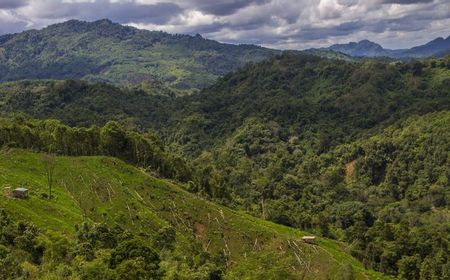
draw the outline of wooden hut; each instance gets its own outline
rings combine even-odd
[[[305,243],[311,244],[315,244],[316,238],[317,240],[316,236],[303,236],[302,239]]]
[[[12,191],[12,197],[23,199],[27,198],[28,196],[28,189],[24,188],[16,188],[16,189]]]

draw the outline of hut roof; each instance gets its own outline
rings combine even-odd
[[[316,239],[316,236],[303,236],[302,239]]]

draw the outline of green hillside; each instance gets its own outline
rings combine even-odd
[[[171,113],[169,128],[174,127],[170,141],[175,142],[181,146],[184,152],[197,153],[209,147],[215,147],[223,143],[241,128],[247,126],[252,121],[273,127],[284,141],[292,137],[298,139],[307,151],[322,153],[339,144],[349,142],[362,136],[375,133],[389,125],[406,118],[410,115],[450,109],[450,96],[448,91],[450,80],[450,60],[446,59],[407,63],[390,63],[381,61],[349,62],[322,58],[315,56],[286,53],[269,60],[247,66],[227,75],[211,87],[199,94],[177,99]]]
[[[373,269],[404,279],[449,279],[450,261],[448,255],[450,226],[449,221],[449,154],[450,66],[448,58],[408,63],[389,63],[374,61],[347,63],[311,57],[286,54],[268,61],[246,67],[228,75],[203,93],[185,98],[173,115],[175,128],[168,138],[176,148],[195,159],[193,169],[199,172],[200,183],[192,189],[224,203],[278,223],[311,231],[351,244],[352,254]]]
[[[1,111],[8,114],[21,112],[42,119],[51,118],[58,119],[71,126],[80,126],[103,125],[111,120],[119,121],[128,128],[143,130],[152,126],[157,123],[163,123],[169,118],[170,110],[164,111],[164,108],[169,107],[173,97],[161,96],[159,92],[117,88],[106,84],[99,84],[91,85],[86,82],[69,80],[57,81],[25,81],[0,83],[0,105]]]
[[[55,118],[73,126],[103,125],[110,120],[118,121],[128,128],[144,131],[150,129],[159,132],[168,143],[177,143],[183,153],[196,154],[207,148],[222,143],[248,120],[254,119],[279,125],[284,138],[296,137],[315,150],[324,151],[335,145],[360,137],[362,133],[370,133],[411,115],[449,109],[448,87],[450,78],[449,58],[408,63],[391,63],[379,61],[352,62],[291,53],[286,53],[273,59],[247,66],[225,76],[212,86],[195,95],[176,98],[161,93],[159,89],[123,89],[105,84],[90,84],[80,81],[21,81],[0,84],[0,111],[10,113],[23,112],[33,117],[42,119]]]
[[[152,177],[145,173],[114,158],[102,157],[57,157],[55,161],[54,186],[54,198],[48,201],[47,192],[47,183],[41,154],[15,149],[2,149],[0,155],[0,184],[2,191],[0,206],[13,221],[23,221],[34,225],[33,231],[30,224],[20,225],[17,232],[7,232],[10,228],[3,211],[0,230],[2,250],[13,257],[15,263],[8,263],[12,258],[1,257],[0,266],[3,271],[18,269],[16,276],[49,279],[91,279],[94,274],[98,277],[108,272],[108,258],[117,246],[102,243],[114,230],[125,235],[137,237],[147,242],[161,238],[162,229],[173,229],[176,233],[173,241],[166,241],[161,249],[152,243],[161,258],[161,268],[167,279],[206,279],[218,271],[225,270],[225,279],[324,279],[382,279],[379,274],[364,270],[361,264],[347,254],[343,245],[321,238],[316,246],[303,244],[300,239],[304,233],[293,229],[263,221],[206,201],[188,193],[174,183]],[[80,247],[80,228],[74,226],[88,224],[96,234],[95,256],[90,259],[75,250]],[[29,199],[12,199],[8,194],[11,189],[20,186],[30,189]],[[35,246],[23,247],[20,242],[24,237]],[[9,242],[8,235],[18,235]],[[20,226],[29,228],[21,233]],[[40,252],[32,251],[39,246]]]
[[[200,36],[172,35],[162,32],[153,32],[120,25],[107,20],[101,20],[94,22],[71,21],[50,26],[41,30],[34,30],[0,37],[0,81],[6,81],[24,79],[84,79],[92,81],[101,81],[123,85],[135,85],[145,82],[158,82],[168,86],[177,92],[191,92],[211,84],[219,77],[247,63],[268,58],[281,52],[250,45],[231,45],[205,39]]]

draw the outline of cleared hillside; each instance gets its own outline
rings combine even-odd
[[[225,258],[226,279],[322,279],[326,277],[333,279],[342,279],[338,275],[353,274],[358,279],[381,279],[378,274],[364,270],[361,264],[347,254],[343,246],[326,239],[320,239],[317,246],[303,244],[300,239],[305,233],[258,219],[203,200],[185,191],[177,185],[151,176],[114,158],[102,157],[60,157],[56,158],[54,197],[50,202],[46,197],[47,185],[41,155],[23,150],[2,150],[0,154],[0,184],[2,191],[1,208],[6,210],[13,218],[33,223],[39,228],[39,237],[51,244],[57,236],[72,245],[75,241],[75,225],[85,222],[93,224],[119,225],[133,234],[147,240],[154,238],[163,227],[173,227],[176,231],[176,239],[173,251],[162,253],[162,266],[166,271],[168,279],[178,273],[191,273],[201,275],[199,268],[192,265],[185,259],[173,256],[185,256],[192,257],[192,247],[198,246],[199,253],[215,256],[221,255]],[[7,191],[19,186],[30,188],[30,198],[22,200],[9,197]],[[38,271],[39,277],[56,277],[55,272],[46,271],[46,267],[56,265],[44,257],[40,266],[32,263]],[[24,261],[24,254],[12,245],[11,254],[16,254]],[[74,264],[73,260],[64,263],[70,267]]]

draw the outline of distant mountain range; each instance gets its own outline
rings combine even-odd
[[[363,57],[380,57],[403,58],[416,58],[431,57],[433,56],[438,57],[450,54],[450,36],[445,39],[441,37],[435,39],[425,44],[408,49],[386,49],[378,44],[368,40],[364,40],[357,42],[352,42],[345,44],[335,44],[327,48],[323,48],[320,50],[329,50],[343,53],[350,56]]]
[[[240,45],[226,44],[204,38],[198,34],[194,36],[144,30],[122,25],[104,19],[92,22],[73,20],[49,26],[41,30],[30,30],[19,33],[0,36],[0,82],[28,79],[81,79],[93,82],[104,82],[121,86],[137,87],[156,94],[171,95],[183,95],[198,91],[213,84],[220,77],[241,67],[250,62],[258,62],[283,53],[283,51],[252,45]],[[363,57],[390,57],[397,58],[412,57],[417,58],[450,54],[450,37],[446,39],[438,38],[425,45],[405,50],[389,50],[367,40],[356,43],[334,45],[328,48],[291,52],[312,54],[324,57],[351,60],[352,56]]]

